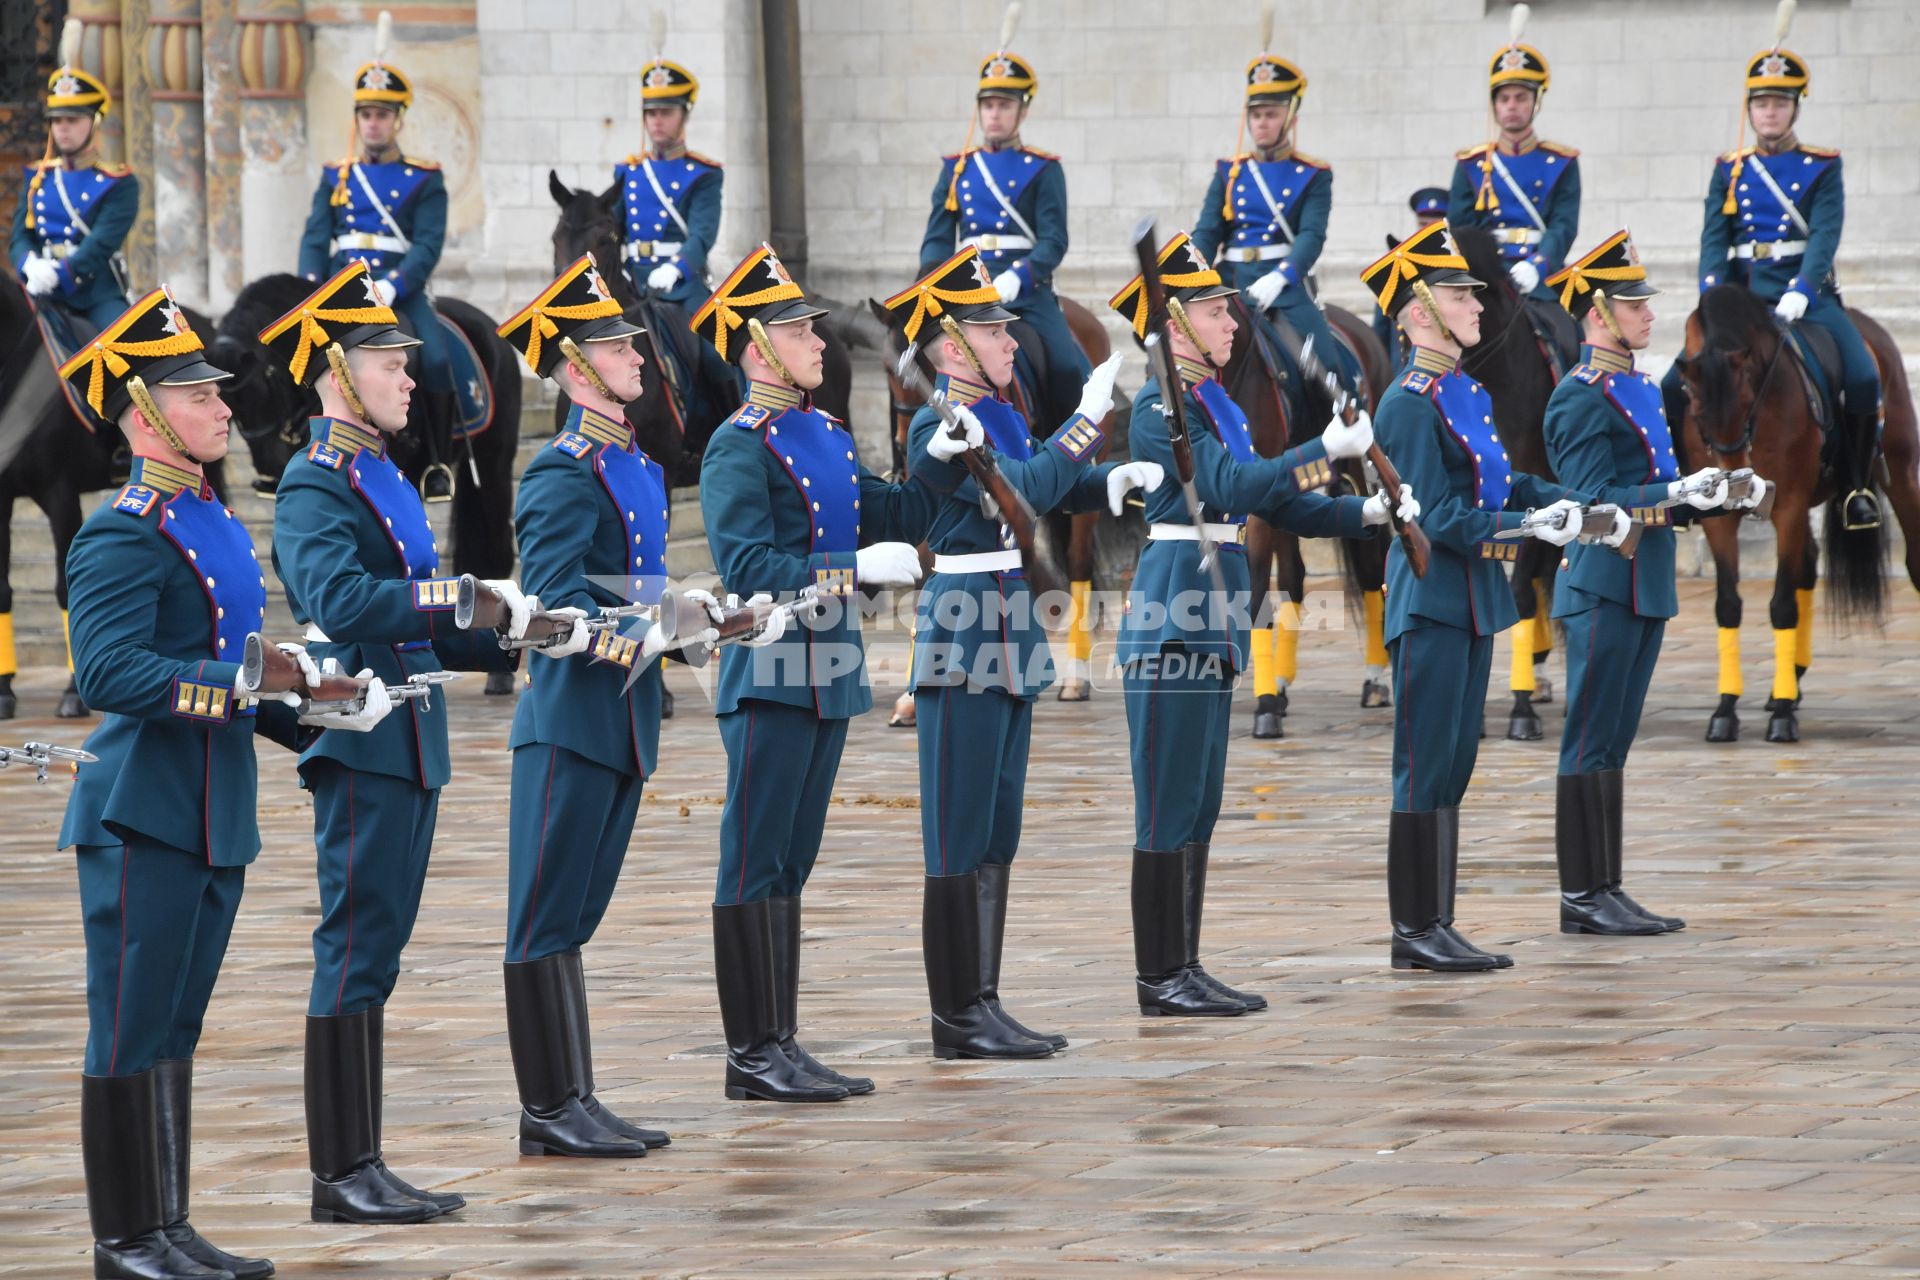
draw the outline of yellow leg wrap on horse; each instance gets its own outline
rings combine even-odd
[[[1275,670],[1275,650],[1272,627],[1260,627],[1251,629],[1250,639],[1253,673],[1253,689],[1256,697],[1278,694],[1278,688]]]
[[[1071,610],[1068,627],[1068,652],[1070,657],[1079,661],[1087,661],[1091,655],[1090,603],[1091,581],[1073,581],[1071,585]]]
[[[1273,635],[1273,648],[1276,680],[1290,684],[1297,678],[1299,637],[1301,622],[1301,609],[1296,601],[1285,601],[1278,607]]]
[[[1801,668],[1809,668],[1811,664],[1813,644],[1814,591],[1810,589],[1796,589],[1797,617],[1795,663]]]
[[[11,613],[0,613],[0,676],[17,674],[17,655],[13,619]]]
[[[1382,589],[1365,592],[1363,596],[1363,611],[1366,632],[1365,636],[1364,663],[1370,667],[1384,667],[1390,664],[1390,657],[1384,641],[1384,623],[1385,593]]]
[[[1536,688],[1533,652],[1534,628],[1530,620],[1524,618],[1508,629],[1507,635],[1511,644],[1510,691],[1532,693]]]
[[[68,610],[62,609],[61,614],[63,637],[65,641],[67,660],[67,668],[71,674],[74,669],[71,644],[70,625]]]
[[[1546,583],[1542,580],[1535,580],[1536,611],[1532,621],[1532,639],[1533,653],[1537,656],[1544,656],[1552,651],[1552,635],[1551,620],[1547,606]]]
[[[1797,678],[1794,662],[1797,645],[1797,629],[1777,629],[1773,632],[1774,640],[1774,673],[1771,695],[1773,699],[1790,701],[1798,697]]]
[[[1740,696],[1745,692],[1741,668],[1739,628],[1720,627],[1718,631],[1719,674],[1718,681],[1718,692],[1723,695]]]

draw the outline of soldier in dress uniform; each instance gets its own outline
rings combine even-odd
[[[1364,416],[1351,428],[1336,418],[1319,438],[1270,460],[1255,454],[1246,418],[1219,381],[1236,327],[1227,299],[1235,292],[1178,231],[1158,255],[1173,322],[1169,355],[1179,374],[1204,528],[1196,527],[1178,484],[1165,484],[1146,496],[1149,541],[1140,556],[1118,647],[1130,735],[1136,823],[1131,889],[1139,1007],[1146,1014],[1233,1016],[1266,1008],[1265,997],[1231,989],[1205,972],[1198,956],[1211,835],[1223,798],[1232,690],[1248,661],[1251,585],[1244,553],[1244,526],[1249,513],[1308,537],[1354,537],[1389,517],[1383,498],[1331,498],[1320,492],[1331,477],[1330,459],[1361,456],[1373,439]],[[1163,387],[1151,376],[1133,402],[1129,444],[1136,458],[1174,470]],[[1109,302],[1142,337],[1148,322],[1146,293],[1138,276]],[[1202,564],[1201,534],[1212,543],[1213,568]],[[1403,515],[1418,515],[1408,489]]]
[[[240,901],[246,868],[257,856],[255,732],[295,749],[328,725],[364,731],[386,714],[387,696],[375,679],[362,713],[322,715],[304,723],[280,700],[253,703],[238,688],[245,637],[261,628],[267,590],[254,547],[242,523],[217,500],[202,471],[228,453],[230,413],[216,387],[229,374],[207,363],[200,340],[163,286],[117,318],[60,370],[80,398],[123,431],[133,457],[130,483],[91,517],[73,541],[68,558],[76,679],[87,702],[105,714],[86,745],[99,759],[77,776],[59,841],[75,849],[87,952],[88,1037],[82,1088],[81,1129],[96,1277],[270,1277],[272,1262],[231,1256],[200,1237],[188,1221],[193,1056]]]
[[[770,248],[762,244],[736,267],[694,316],[693,328],[749,379],[746,403],[716,430],[704,453],[701,487],[709,548],[727,591],[747,597],[786,596],[813,587],[827,606],[822,614],[788,629],[776,614],[753,644],[727,653],[720,665],[716,711],[729,766],[713,917],[716,977],[727,1042],[726,1095],[785,1101],[834,1101],[874,1088],[870,1079],[845,1076],[817,1062],[795,1039],[802,893],[818,851],[849,719],[871,709],[855,589],[910,585],[921,576],[915,542],[925,537],[951,475],[890,485],[867,472],[845,427],[813,405],[809,393],[821,383],[823,342],[812,330],[823,309],[809,302]]]
[[[69,18],[62,39],[62,64],[48,79],[45,110],[50,127],[43,158],[25,169],[25,189],[14,214],[8,254],[27,292],[39,300],[55,300],[74,313],[86,317],[96,333],[118,319],[128,304],[118,256],[139,209],[139,182],[127,165],[103,162],[99,153],[98,125],[111,108],[110,94],[100,80],[77,65],[81,21]]]
[[[979,486],[969,477],[942,503],[927,536],[934,567],[919,602],[910,681],[916,697],[925,882],[922,938],[936,1057],[1038,1057],[1066,1045],[1065,1036],[1030,1030],[1005,1010],[998,992],[1011,866],[1019,845],[1034,701],[1053,680],[1048,638],[1035,612],[1020,551],[1006,526],[982,513]],[[1160,468],[1142,463],[1095,465],[1121,356],[1117,353],[1093,372],[1076,412],[1036,448],[1027,419],[1007,400],[1018,345],[1006,326],[1014,315],[1003,306],[976,249],[970,245],[886,303],[906,342],[919,344],[940,393],[966,423],[979,423],[998,470],[1036,512],[1092,510],[1109,503],[1117,516],[1125,490],[1159,483]],[[919,410],[910,424],[910,456],[948,447],[940,418],[931,406]]]
[[[522,1104],[518,1135],[522,1155],[637,1157],[670,1141],[666,1133],[630,1125],[595,1098],[582,950],[607,910],[632,836],[642,789],[658,758],[665,631],[640,621],[617,631],[574,627],[564,644],[534,650],[557,660],[531,671],[514,716],[505,983],[509,1041]],[[586,618],[606,607],[658,602],[665,579],[669,499],[661,466],[640,450],[623,408],[641,395],[643,359],[632,341],[642,330],[624,320],[590,254],[575,261],[529,305],[498,328],[540,376],[553,379],[572,405],[562,429],[528,466],[520,484],[515,517],[523,582],[551,611]],[[705,592],[690,595],[719,610]]]
[[[1788,324],[1803,320],[1824,330],[1837,345],[1842,367],[1841,405],[1846,527],[1853,531],[1879,526],[1880,508],[1872,489],[1872,467],[1879,434],[1881,389],[1877,365],[1841,300],[1834,266],[1846,210],[1840,151],[1803,144],[1794,130],[1811,78],[1807,59],[1782,47],[1792,15],[1792,0],[1782,0],[1773,47],[1753,55],[1747,64],[1741,146],[1717,158],[1706,199],[1699,265],[1700,291],[1721,283],[1740,283],[1774,304],[1777,317]],[[1679,422],[1685,394],[1684,379],[1677,363],[1661,382],[1669,418]],[[1744,146],[1744,129],[1751,125],[1757,143]]]
[[[1530,6],[1516,3],[1512,9],[1509,44],[1492,55],[1488,76],[1495,139],[1458,152],[1445,216],[1451,227],[1483,227],[1495,236],[1512,282],[1521,293],[1551,304],[1553,297],[1541,281],[1561,268],[1577,234],[1581,192],[1577,149],[1537,138],[1533,126],[1550,80],[1550,67],[1538,49],[1521,41]]]
[[[1090,373],[1090,363],[1074,339],[1053,289],[1053,278],[1068,250],[1066,179],[1059,157],[1024,146],[1019,133],[1038,86],[1031,64],[1008,50],[1019,6],[1009,4],[998,48],[980,64],[973,113],[963,151],[943,158],[919,255],[919,273],[926,275],[964,246],[977,248],[1003,305],[1031,327],[1043,348],[1046,375],[1040,391],[1049,419],[1069,416]],[[971,146],[977,124],[982,146]]]
[[[1425,187],[1415,190],[1409,198],[1408,205],[1415,218],[1415,230],[1423,228],[1446,217],[1448,193],[1445,189],[1437,187]],[[1374,332],[1396,366],[1403,363],[1411,348],[1390,318],[1376,307],[1373,311],[1372,324]]]
[[[311,421],[309,446],[288,461],[277,493],[273,560],[291,607],[316,655],[335,657],[344,669],[368,668],[390,683],[439,669],[510,670],[515,663],[488,631],[462,632],[453,625],[458,579],[440,575],[438,548],[417,489],[388,456],[387,439],[405,427],[412,383],[404,366],[415,340],[403,335],[365,263],[355,260],[259,335],[296,384],[316,389],[322,413]],[[424,885],[440,790],[450,778],[445,699],[412,702],[378,730],[349,741],[324,738],[300,757],[300,777],[314,799],[321,919],[313,934],[315,965],[306,1028],[306,1100],[314,1221],[367,1223],[425,1221],[464,1206],[463,1196],[418,1191],[385,1167],[381,1145],[384,1006],[393,988]],[[520,634],[533,607],[510,581],[493,585],[513,605],[513,629]]]
[[[1666,619],[1676,615],[1674,525],[1696,513],[1722,509],[1727,490],[1692,492],[1681,506],[1666,506],[1684,487],[1658,385],[1634,368],[1633,353],[1648,346],[1654,317],[1649,299],[1657,294],[1624,229],[1548,281],[1583,329],[1581,360],[1553,391],[1544,420],[1545,443],[1554,473],[1569,485],[1629,511],[1646,526],[1633,561],[1594,545],[1571,545],[1554,591],[1553,614],[1567,630],[1567,708],[1557,783],[1556,838],[1562,932],[1642,935],[1681,929],[1685,921],[1643,909],[1622,887],[1623,771],[1661,645]],[[1756,485],[1742,506],[1758,506],[1765,490]],[[1687,479],[1695,484],[1716,474],[1710,467]]]
[[[1388,840],[1388,882],[1393,931],[1390,960],[1395,969],[1466,970],[1508,967],[1512,960],[1479,950],[1452,926],[1458,850],[1458,807],[1470,781],[1479,741],[1494,637],[1518,619],[1501,564],[1514,558],[1517,546],[1494,535],[1523,529],[1526,509],[1544,505],[1565,523],[1536,535],[1561,546],[1579,535],[1582,494],[1514,469],[1498,437],[1487,390],[1458,368],[1461,351],[1479,342],[1479,281],[1470,275],[1444,220],[1415,232],[1361,274],[1382,309],[1406,332],[1414,347],[1410,365],[1381,398],[1374,429],[1404,479],[1421,493],[1431,554],[1426,576],[1416,578],[1397,539],[1388,555],[1385,628],[1394,684],[1393,802]],[[1630,525],[1623,514],[1607,537],[1623,540]]]

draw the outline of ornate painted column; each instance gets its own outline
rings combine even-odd
[[[298,243],[318,175],[309,169],[305,101],[308,50],[302,0],[238,0],[242,162],[239,180],[239,229],[244,279],[251,280],[271,272],[291,272],[297,268]]]
[[[205,206],[205,240],[208,258],[208,305],[216,314],[227,311],[246,279],[241,244],[241,178],[244,159],[241,138],[241,82],[238,59],[241,30],[237,22],[237,0],[201,0]]]
[[[140,214],[124,243],[131,292],[137,296],[157,284],[155,241],[155,178],[152,87],[144,54],[150,27],[149,0],[120,0],[122,49],[133,56],[123,56],[122,128],[125,151],[124,158],[140,179]]]
[[[202,64],[202,0],[151,0],[151,22],[146,46],[148,79],[151,85],[154,207],[154,242],[157,261],[166,264],[165,276],[180,302],[204,310],[209,303],[207,213]]]
[[[112,97],[111,109],[101,125],[100,146],[103,157],[110,161],[125,160],[124,132],[126,117],[122,79],[121,0],[71,0],[69,16],[80,20],[83,25],[79,62],[83,68],[101,80]]]

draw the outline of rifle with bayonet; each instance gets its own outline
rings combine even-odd
[[[1579,542],[1589,544],[1602,543],[1611,534],[1622,509],[1613,503],[1593,503],[1578,508],[1580,516],[1580,530],[1576,537]],[[1525,514],[1520,528],[1499,531],[1493,536],[1501,541],[1533,536],[1540,530],[1562,530],[1567,524],[1568,508],[1530,509]],[[1613,548],[1624,558],[1633,559],[1644,528],[1642,521],[1630,519],[1628,532],[1622,542]]]
[[[1390,522],[1400,540],[1411,571],[1416,578],[1423,578],[1427,571],[1431,550],[1430,541],[1415,522],[1404,521],[1400,516],[1401,482],[1398,472],[1376,440],[1370,446],[1366,456],[1379,477],[1388,507]],[[1314,336],[1308,335],[1301,349],[1298,359],[1304,378],[1322,381],[1328,392],[1335,412],[1346,425],[1354,424],[1359,414],[1359,404],[1314,351]]]
[[[1751,518],[1762,521],[1770,517],[1776,491],[1756,474],[1752,468],[1740,468],[1735,470],[1720,469],[1703,476],[1697,484],[1684,478],[1678,482],[1679,491],[1654,504],[1656,509],[1667,509],[1683,503],[1688,496],[1709,493],[1723,482],[1728,486],[1723,510],[1734,510],[1751,495],[1756,486],[1763,488],[1763,495],[1757,505],[1743,513]]]
[[[454,620],[460,630],[493,630],[503,651],[556,647],[569,642],[577,625],[590,632],[619,629],[630,619],[653,617],[656,607],[643,604],[603,607],[598,614],[584,618],[541,610],[532,612],[524,636],[515,639],[509,636],[512,614],[505,596],[471,574],[460,577],[457,591]]]
[[[322,674],[318,684],[311,683],[296,659],[256,631],[246,638],[237,693],[257,699],[292,693],[299,695],[298,715],[302,717],[328,713],[357,714],[365,709],[368,683],[356,676],[337,673]],[[419,672],[402,681],[385,684],[386,690],[393,704],[419,699],[424,709],[431,709],[432,690],[457,678],[457,673],[443,671]]]
[[[67,762],[74,765],[96,763],[99,757],[82,749],[72,748],[41,742],[29,741],[18,747],[0,745],[0,770],[17,762],[35,769],[37,783],[47,782],[49,768],[56,761]]]

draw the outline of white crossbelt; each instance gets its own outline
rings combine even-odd
[[[329,255],[351,250],[392,252],[405,253],[410,246],[409,242],[398,236],[370,233],[350,233],[330,239]]]
[[[946,574],[959,574],[989,572],[1007,572],[1022,568],[1021,554],[1018,550],[949,555],[935,554],[932,572]]]
[[[1015,235],[982,234],[965,237],[959,242],[962,247],[972,246],[984,252],[1032,250],[1035,242],[1030,237]]]
[[[1150,541],[1198,541],[1198,533],[1195,526],[1188,524],[1164,523],[1149,524],[1148,535]],[[1241,544],[1245,537],[1245,526],[1240,524],[1206,523],[1203,527],[1209,542]]]
[[[653,257],[669,257],[678,253],[684,247],[684,242],[646,241],[628,241],[622,248],[622,257],[629,261]]]
[[[1771,242],[1751,242],[1734,245],[1729,250],[1729,258],[1763,260],[1804,255],[1809,244],[1806,240]]]
[[[1289,255],[1291,246],[1287,244],[1270,244],[1262,246],[1226,249],[1223,254],[1224,260],[1241,263],[1282,259]]]

